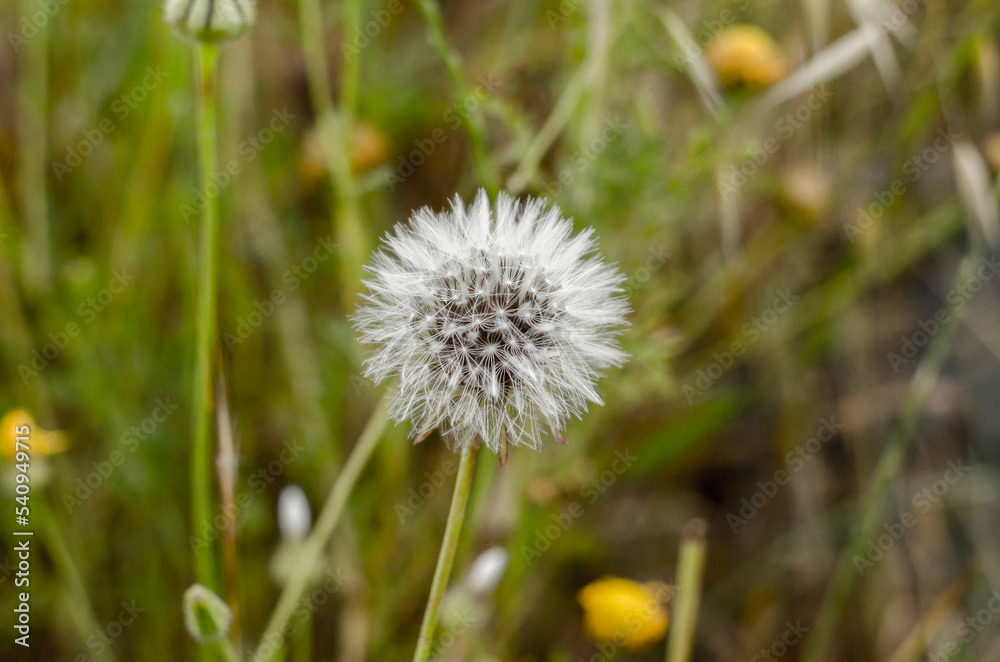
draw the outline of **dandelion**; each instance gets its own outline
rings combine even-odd
[[[667,632],[669,617],[660,594],[664,594],[666,587],[661,585],[640,584],[630,580],[616,577],[605,577],[589,584],[579,591],[577,598],[584,610],[584,630],[589,639],[602,643],[611,643],[624,647],[631,652],[637,652],[661,639]]]
[[[627,357],[617,342],[629,308],[619,286],[625,277],[595,254],[595,240],[592,228],[574,235],[572,222],[540,198],[521,203],[501,192],[492,209],[486,191],[480,191],[472,205],[465,207],[456,195],[450,212],[435,213],[426,207],[417,211],[408,224],[387,235],[368,270],[372,278],[366,282],[369,292],[354,319],[362,341],[377,347],[365,364],[365,375],[377,382],[397,377],[398,383],[389,411],[394,421],[412,421],[411,435],[418,442],[437,428],[451,445],[464,450],[479,440],[505,460],[507,444],[536,448],[548,431],[560,443],[565,423],[587,409],[588,403],[603,404],[594,386],[603,368],[622,365]]]
[[[788,71],[788,63],[786,58],[770,35],[754,25],[737,25],[725,29],[708,44],[705,51],[706,57],[724,85],[728,87],[743,85],[752,90],[765,88],[784,78]]]

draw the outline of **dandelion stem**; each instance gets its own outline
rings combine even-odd
[[[192,497],[192,527],[194,536],[204,535],[210,525],[212,494],[211,450],[212,361],[216,332],[216,258],[219,229],[218,197],[207,196],[201,216],[198,291],[198,312],[196,324],[196,357],[194,374],[191,481]],[[198,131],[197,135],[201,184],[205,187],[217,170],[216,99],[216,83],[217,51],[213,45],[198,45],[198,69],[197,92]],[[197,581],[212,590],[217,591],[214,548],[209,544],[195,554]]]
[[[455,558],[469,495],[477,445],[471,445],[463,449],[444,536],[441,546],[413,660],[417,662],[425,662],[430,658],[441,602]]]
[[[289,620],[306,588],[325,547],[334,532],[349,496],[381,437],[387,421],[387,403],[382,399],[373,412],[338,476],[328,496],[313,530],[303,544],[292,573],[283,588],[271,617],[260,640],[256,655],[252,659],[256,662],[271,660],[282,646]]]
[[[700,602],[702,577],[705,561],[705,545],[706,523],[701,519],[695,519],[688,523],[683,532],[680,546],[677,572],[678,582],[677,593],[665,662],[687,662],[691,656]]]
[[[912,379],[897,425],[880,458],[867,491],[863,498],[860,519],[847,546],[842,552],[810,634],[806,640],[804,653],[800,659],[805,662],[819,660],[826,654],[835,629],[850,596],[858,573],[854,560],[856,556],[865,557],[864,547],[873,536],[883,518],[893,481],[902,467],[909,445],[926,404],[932,393],[947,355],[967,301],[964,297],[955,302],[948,300],[948,314],[937,335],[933,337]],[[956,286],[966,283],[973,277],[982,257],[975,251],[963,260],[955,280]]]

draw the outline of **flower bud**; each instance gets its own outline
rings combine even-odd
[[[284,538],[290,540],[302,540],[308,535],[311,525],[311,513],[308,499],[303,491],[298,485],[290,484],[280,492],[278,503],[278,522],[281,533]]]
[[[507,568],[509,561],[509,554],[503,547],[494,546],[478,556],[472,564],[465,582],[465,588],[474,595],[482,595],[490,592],[499,584]]]
[[[188,588],[183,597],[183,606],[184,620],[186,628],[194,640],[201,644],[209,643],[224,640],[228,635],[232,620],[232,615],[231,611],[224,601],[211,590],[200,584],[195,584]]]
[[[205,43],[218,43],[241,35],[255,21],[255,5],[253,0],[166,0],[164,11],[165,20],[186,36]]]

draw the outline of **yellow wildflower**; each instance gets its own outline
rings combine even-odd
[[[722,83],[728,87],[742,85],[755,90],[765,88],[784,78],[788,72],[788,64],[786,58],[771,36],[756,26],[748,25],[737,25],[722,30],[706,47],[705,53],[709,63],[717,73]]]
[[[27,445],[29,456],[50,455],[62,452],[66,449],[65,434],[61,431],[52,431],[43,429],[37,426],[31,414],[26,409],[15,409],[8,412],[0,421],[0,438],[2,442],[0,453],[8,457],[16,457],[17,450],[16,446],[17,438],[27,436],[29,440],[21,442]],[[26,435],[23,431],[25,426],[29,429]]]
[[[615,577],[605,577],[589,584],[579,591],[577,598],[584,610],[584,630],[589,639],[603,643],[611,642],[632,652],[637,652],[662,638],[667,631],[669,618],[660,595],[666,587],[661,586],[659,592],[650,586]]]

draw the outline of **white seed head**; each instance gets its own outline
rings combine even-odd
[[[408,225],[399,225],[385,237],[370,266],[365,301],[353,318],[362,342],[375,345],[374,354],[365,361],[365,375],[377,383],[389,378],[399,379],[389,410],[393,420],[412,422],[411,438],[437,428],[452,445],[463,449],[479,439],[496,453],[502,442],[537,448],[542,438],[586,410],[588,402],[603,404],[594,386],[603,368],[622,365],[627,358],[616,339],[625,326],[628,304],[619,287],[625,277],[595,254],[593,228],[574,235],[572,223],[539,198],[522,203],[501,192],[493,209],[484,190],[469,208],[456,195],[450,211],[436,213],[425,207],[414,213]]]
[[[255,20],[255,4],[253,0],[166,0],[164,7],[164,18],[167,23],[177,28],[179,32],[198,41],[209,43],[221,42],[241,35]]]

